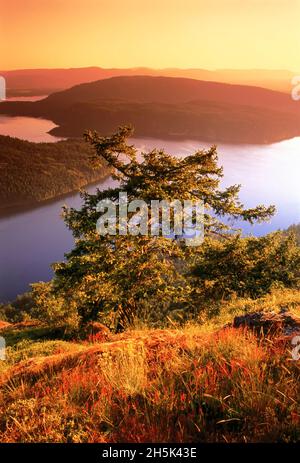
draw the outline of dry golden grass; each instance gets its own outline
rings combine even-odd
[[[227,328],[213,330],[193,325],[181,329],[157,330],[132,330],[119,335],[112,335],[107,343],[66,343],[57,346],[58,352],[46,342],[37,349],[37,356],[10,363],[1,374],[0,403],[2,409],[0,423],[0,442],[204,442],[295,441],[300,439],[300,373],[299,362],[292,361],[288,346],[266,338],[258,339],[250,330]],[[47,356],[42,355],[43,348]]]

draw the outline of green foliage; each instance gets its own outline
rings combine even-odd
[[[67,262],[55,265],[56,277],[53,283],[54,293],[66,301],[66,306],[75,305],[83,323],[96,319],[101,315],[103,321],[113,328],[120,329],[123,325],[131,324],[137,314],[144,317],[157,313],[158,317],[166,316],[172,305],[186,299],[188,295],[188,288],[185,280],[176,269],[176,261],[175,256],[180,256],[180,251],[172,241],[167,239],[162,239],[158,244],[143,237],[121,237],[111,244],[107,240],[83,241],[78,242],[76,247],[67,257]]]
[[[232,296],[257,298],[267,293],[275,285],[281,285],[287,287],[298,287],[300,276],[300,250],[293,234],[284,237],[279,231],[260,238],[253,237],[247,238],[233,237],[226,240],[212,240],[205,242],[199,251],[193,273],[198,278],[198,292],[203,293],[203,298],[224,299]]]
[[[6,345],[9,346],[14,346],[21,342],[26,342],[46,340],[66,339],[70,338],[71,333],[67,331],[65,326],[60,327],[56,326],[54,327],[42,325],[32,326],[21,326],[17,324],[9,326],[1,330],[1,335],[5,337]]]
[[[78,314],[74,305],[74,302],[70,301],[66,301],[66,299],[55,295],[52,290],[53,283],[51,281],[46,283],[36,283],[32,285],[32,294],[35,301],[35,311],[34,313],[37,318],[51,326],[65,326],[68,331],[78,329]]]
[[[206,207],[204,221],[206,236],[222,238],[232,232],[226,219],[242,219],[251,223],[269,218],[274,213],[274,207],[259,206],[253,209],[245,209],[238,199],[239,186],[235,185],[223,190],[218,189],[223,169],[219,167],[216,147],[199,151],[183,159],[168,154],[164,151],[155,149],[147,153],[142,153],[141,160],[137,161],[137,150],[126,141],[134,133],[130,127],[123,127],[110,137],[101,137],[96,133],[86,133],[86,139],[94,149],[94,164],[105,161],[112,172],[112,177],[120,182],[118,187],[83,196],[85,205],[79,210],[65,210],[65,220],[77,240],[75,247],[66,257],[66,261],[55,265],[55,277],[49,285],[34,285],[34,295],[38,308],[52,322],[66,318],[69,310],[72,321],[77,312],[82,324],[92,320],[100,319],[114,328],[118,330],[131,323],[137,317],[147,317],[151,314],[156,314],[156,318],[166,318],[169,312],[180,307],[190,311],[195,305],[191,297],[194,288],[190,285],[189,268],[195,251],[188,247],[179,239],[168,239],[161,236],[99,236],[96,232],[96,222],[100,215],[95,208],[101,199],[117,200],[120,192],[126,192],[129,200],[142,199],[150,206],[151,200],[187,200],[200,199],[204,201]]]
[[[31,293],[28,292],[22,295],[18,296],[16,300],[9,304],[0,304],[0,319],[12,323],[16,323],[26,321],[32,319],[34,307],[34,304]]]
[[[37,341],[24,338],[13,346],[8,346],[6,350],[6,365],[13,365],[30,358],[41,357],[45,357],[49,356],[63,352],[65,353],[69,352],[73,352],[76,348],[79,350],[81,345],[62,340],[39,340]]]
[[[293,233],[295,235],[298,245],[300,245],[300,224],[293,224],[286,230],[283,233],[286,235],[290,233]]]

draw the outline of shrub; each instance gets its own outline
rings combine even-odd
[[[199,251],[193,273],[198,280],[198,285],[204,298],[227,299],[232,296],[257,298],[269,292],[271,288],[277,285],[293,288],[297,288],[299,284],[300,270],[300,250],[292,233],[285,237],[280,232],[276,232],[260,238],[251,237],[247,238],[234,237],[227,240],[208,240]]]

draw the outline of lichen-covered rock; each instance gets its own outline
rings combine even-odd
[[[253,328],[256,332],[264,334],[269,334],[291,336],[289,335],[300,333],[300,317],[297,316],[289,311],[282,309],[279,313],[273,312],[255,312],[235,317],[233,323],[233,327],[246,327]]]

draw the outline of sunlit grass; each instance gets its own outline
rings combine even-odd
[[[109,342],[95,344],[48,341],[19,345],[9,356],[8,367],[2,375],[1,400],[2,414],[0,429],[0,441],[7,442],[166,442],[200,441],[227,442],[294,441],[300,439],[300,369],[298,363],[291,361],[290,352],[282,345],[277,345],[265,338],[258,339],[250,330],[229,328],[213,330],[196,325],[189,325],[181,329],[151,330],[133,330],[113,337]]]

